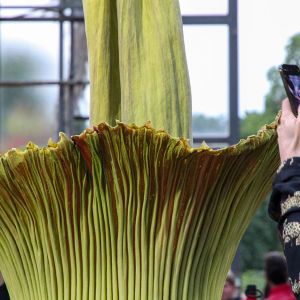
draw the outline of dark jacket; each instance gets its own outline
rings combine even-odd
[[[4,283],[1,287],[0,285],[0,300],[9,300],[9,295],[5,284]]]
[[[273,182],[273,189],[268,208],[270,217],[278,223],[278,227],[283,246],[288,268],[289,282],[297,299],[300,300],[300,157],[293,157],[282,163]],[[268,298],[269,300],[273,300],[274,298]],[[276,298],[281,300],[286,298]]]

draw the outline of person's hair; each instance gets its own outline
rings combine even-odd
[[[226,280],[227,283],[228,281],[231,285],[235,286],[235,277],[234,273],[230,270],[227,275]]]
[[[269,253],[265,256],[265,270],[267,279],[272,283],[276,285],[278,284],[282,284],[287,282],[288,275],[287,270],[287,265],[285,257],[279,252],[274,251]]]

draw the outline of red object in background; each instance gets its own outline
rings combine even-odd
[[[265,300],[296,300],[295,296],[294,295],[289,284],[279,284],[281,285],[276,285],[272,287],[271,286],[269,297]]]

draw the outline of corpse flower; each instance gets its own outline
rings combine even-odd
[[[190,91],[183,43],[181,19],[178,3],[174,0],[85,0],[84,7],[89,53],[91,85],[91,120],[93,127],[70,139],[62,133],[58,142],[49,141],[48,146],[41,148],[29,142],[25,150],[12,149],[0,156],[0,266],[12,300],[70,299],[135,300],[183,299],[214,300],[220,299],[225,278],[240,240],[252,217],[270,189],[272,179],[279,161],[276,137],[276,122],[262,128],[258,134],[227,148],[213,150],[204,144],[199,148],[190,148],[188,141],[190,126]],[[113,128],[103,121],[111,123],[122,119]]]

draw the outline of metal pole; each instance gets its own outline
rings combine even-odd
[[[69,88],[68,107],[68,126],[69,134],[72,135],[74,130],[73,125],[74,105],[75,100],[74,97],[74,86],[72,85],[73,86],[68,86]],[[74,66],[74,22],[70,20],[70,61],[69,80],[73,81],[75,76],[74,71],[75,73]],[[72,9],[72,15],[74,14],[74,10]]]
[[[210,143],[227,142],[225,143],[233,144],[237,143],[239,139],[239,128],[238,105],[238,26],[237,22],[238,12],[237,0],[228,0],[229,11],[227,15],[221,15],[219,16],[215,15],[201,16],[203,15],[193,16],[183,16],[182,19],[184,25],[202,24],[203,25],[229,25],[229,34],[228,38],[229,44],[229,113],[229,136],[225,138],[223,137],[216,137],[212,138],[198,137],[193,138],[193,143],[198,143],[204,140]]]
[[[0,5],[0,9],[24,9],[41,10],[49,10],[53,11],[54,10],[58,10],[56,11],[62,10],[66,8],[65,5],[61,5],[47,6],[46,5],[42,6],[30,6],[26,5],[22,6],[14,5]],[[74,4],[69,3],[67,7],[70,8],[82,8],[82,5]]]
[[[64,24],[62,20],[60,20],[59,23],[59,80],[63,82],[64,68],[63,64],[64,50],[64,30],[63,26]],[[60,85],[59,88],[59,101],[58,122],[58,131],[66,132],[65,131],[65,109],[64,94],[65,96],[64,90],[64,86]],[[62,7],[59,11],[60,15],[60,17],[63,17],[64,13]],[[64,0],[61,0],[62,4],[64,4]]]
[[[28,21],[47,22],[51,21],[55,22],[59,21],[60,22],[73,20],[74,21],[82,22],[85,20],[81,17],[74,17],[66,16],[63,16],[59,17],[41,17],[43,18],[35,17],[10,17],[12,18],[4,17],[0,17],[0,22],[9,21],[7,22],[26,21],[24,22]]]
[[[20,80],[14,81],[1,81],[0,79],[0,87],[5,87],[9,88],[14,87],[23,87],[34,86],[38,86],[49,85],[47,86],[53,85],[72,86],[84,86],[89,84],[89,81],[77,80],[73,80],[53,81],[47,81],[49,80],[41,81],[18,81]]]
[[[227,142],[231,144],[237,142],[239,138],[238,98],[238,38],[237,15],[237,0],[228,0],[228,14],[224,15],[211,15],[205,16],[201,15],[195,16],[182,16],[183,24],[201,24],[218,25],[223,24],[229,26],[229,105],[229,121],[230,133],[228,137],[218,137],[210,138],[198,137],[194,138],[194,142],[199,141],[204,139],[209,142]],[[0,87],[7,87],[36,85],[53,84],[59,85],[59,101],[58,124],[58,131],[66,131],[66,88],[69,87],[69,96],[72,97],[74,85],[80,84],[84,85],[88,83],[71,80],[64,80],[64,21],[77,22],[83,22],[83,17],[75,14],[65,15],[65,0],[60,0],[60,4],[57,6],[0,6],[0,9],[26,9],[51,11],[55,14],[53,16],[35,17],[24,15],[13,17],[0,17],[0,22],[5,21],[48,21],[59,22],[59,81],[31,82],[0,82]],[[73,99],[69,99],[68,114],[73,113]],[[70,79],[74,78],[74,71],[72,65],[74,62],[70,61]],[[3,104],[0,98],[0,118],[3,113]],[[1,126],[2,124],[0,119],[0,143],[3,135]],[[68,9],[78,7],[77,5],[67,5]],[[71,53],[71,60],[74,59]],[[0,92],[4,92],[2,88]],[[71,51],[73,51],[71,46]]]
[[[4,138],[3,136],[4,132],[3,128],[4,124],[3,119],[4,115],[3,110],[4,109],[3,102],[3,89],[0,89],[0,151],[3,146],[3,142]],[[0,25],[0,81],[2,78],[2,30],[1,22]],[[1,13],[1,6],[0,8],[0,15]]]
[[[230,121],[230,143],[233,144],[238,142],[239,138],[239,128],[238,105],[238,45],[238,28],[237,23],[238,11],[238,7],[237,0],[229,0],[229,15],[230,19],[229,30],[229,99]]]
[[[186,16],[182,16],[182,20],[183,24],[188,25],[220,25],[229,24],[230,20],[230,19],[229,15],[221,15],[217,16],[213,15],[202,16],[198,15],[193,16],[185,15]]]

